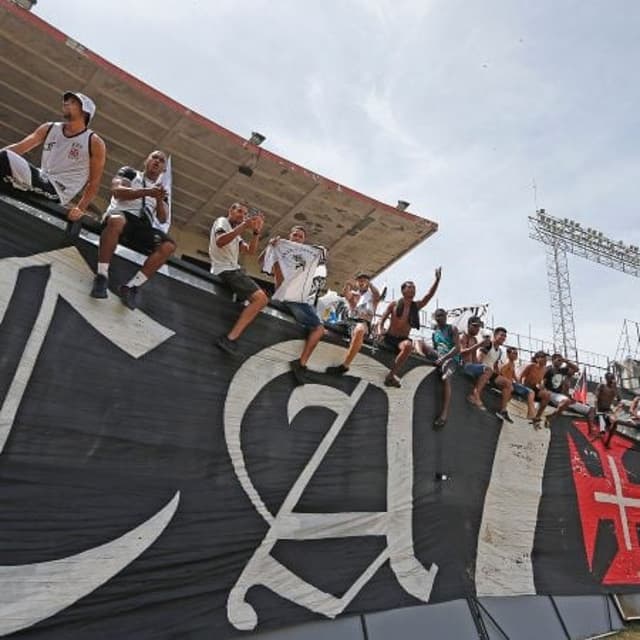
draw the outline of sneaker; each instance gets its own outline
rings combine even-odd
[[[507,410],[506,409],[502,411],[496,411],[495,414],[498,418],[498,419],[502,421],[506,421],[513,424],[513,421],[509,414]]]
[[[397,377],[391,373],[386,376],[384,381],[384,385],[388,387],[401,388],[401,384]]]
[[[455,362],[449,359],[442,370],[441,378],[443,382],[447,379],[452,376],[456,368]]]
[[[237,341],[229,339],[226,335],[222,335],[216,340],[214,344],[219,348],[227,353],[231,355],[237,354],[238,348]]]
[[[327,374],[335,376],[341,376],[345,374],[345,373],[349,371],[349,367],[348,367],[343,364],[339,364],[341,365],[327,367],[325,371]]]
[[[301,364],[300,360],[297,359],[290,362],[290,367],[298,385],[304,385],[306,382],[305,375],[307,371],[307,367]]]
[[[134,310],[137,308],[138,287],[134,286],[130,287],[125,285],[121,285],[119,289],[119,295],[123,304],[129,308],[129,309]]]
[[[106,276],[99,274],[97,274],[94,279],[92,288],[90,293],[91,297],[98,299],[105,299],[108,297],[108,293],[107,288],[108,280]]]

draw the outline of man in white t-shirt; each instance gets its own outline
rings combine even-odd
[[[222,280],[239,298],[247,300],[249,304],[244,307],[236,322],[228,333],[219,337],[215,343],[220,349],[232,355],[237,353],[237,341],[248,326],[268,303],[268,298],[265,292],[250,278],[239,264],[239,253],[254,254],[258,246],[260,233],[264,223],[263,215],[248,216],[248,208],[245,204],[236,202],[229,208],[227,216],[220,217],[215,220],[211,228],[209,253],[211,261],[211,272]],[[241,234],[248,230],[252,231],[251,241],[248,243],[243,240]]]
[[[503,363],[503,354],[502,349],[507,337],[507,330],[503,327],[495,327],[493,334],[493,338],[488,346],[479,348],[478,356],[483,368],[468,399],[480,409],[485,409],[481,399],[482,391],[488,382],[499,389],[502,393],[501,406],[495,415],[502,421],[513,422],[507,410],[507,406],[512,394],[512,382],[500,374],[500,368]]]

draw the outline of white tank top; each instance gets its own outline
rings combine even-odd
[[[82,132],[70,137],[65,136],[63,132],[63,123],[52,123],[44,142],[41,165],[43,176],[49,179],[58,194],[61,203],[66,205],[86,184],[89,177],[90,155],[90,142],[93,131],[86,129]]]

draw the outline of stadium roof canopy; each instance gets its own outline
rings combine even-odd
[[[99,108],[92,126],[105,140],[109,155],[97,206],[105,207],[111,177],[121,165],[140,166],[150,152],[158,147],[171,154],[173,169],[173,234],[178,241],[178,253],[205,258],[212,219],[224,214],[231,203],[242,199],[264,211],[266,222],[262,242],[271,235],[285,234],[293,223],[305,224],[310,241],[329,249],[329,286],[337,287],[358,268],[377,274],[438,230],[436,223],[375,200],[328,179],[257,146],[247,144],[247,140],[183,106],[101,58],[34,15],[5,0],[0,0],[0,147],[22,138],[40,123],[57,119],[63,91],[78,90],[92,97]],[[252,168],[251,177],[237,170],[242,165]],[[256,271],[256,263],[247,265],[250,271]],[[31,159],[38,164],[39,154]]]

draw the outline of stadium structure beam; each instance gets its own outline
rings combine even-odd
[[[547,253],[547,269],[551,302],[554,343],[567,357],[577,360],[577,352],[573,311],[567,257],[567,252],[635,277],[640,277],[640,249],[634,245],[628,245],[621,241],[612,240],[596,229],[583,227],[580,223],[567,218],[561,219],[547,214],[545,209],[538,209],[535,215],[529,217],[529,237],[546,245]]]

